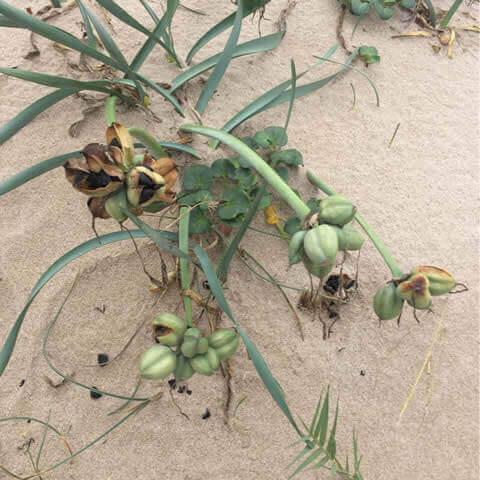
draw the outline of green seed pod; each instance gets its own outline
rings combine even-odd
[[[154,380],[158,380],[166,378],[175,371],[177,364],[177,359],[176,355],[168,346],[162,345],[154,345],[143,353],[140,359],[139,369],[142,377],[146,379]]]
[[[303,242],[305,236],[307,232],[304,230],[300,230],[295,233],[290,240],[289,245],[289,263],[290,265],[299,263],[304,255]]]
[[[195,372],[200,374],[209,376],[213,374],[218,367],[220,363],[220,359],[215,349],[211,348],[208,348],[207,352],[204,354],[197,355],[190,360],[190,364]]]
[[[239,335],[233,330],[229,328],[222,328],[217,330],[207,337],[210,347],[215,349],[215,350],[221,362],[222,361],[230,357],[235,353],[238,348],[239,344]]]
[[[171,346],[175,346],[180,345],[183,341],[184,335],[187,328],[185,321],[170,313],[165,313],[158,314],[153,320],[152,324],[156,340],[161,344]]]
[[[306,256],[303,260],[304,265],[309,272],[314,276],[321,279],[325,277],[333,269],[335,262],[333,261],[327,264],[319,265],[313,264]]]
[[[181,348],[183,355],[188,358],[192,358],[196,355],[206,353],[209,347],[207,339],[202,337],[200,330],[196,328],[189,328],[185,333],[183,342]]]
[[[395,284],[389,283],[377,291],[374,298],[374,310],[380,320],[390,320],[398,317],[401,313],[403,307],[404,301],[397,293]]]
[[[366,15],[369,12],[370,8],[370,4],[368,1],[362,0],[349,0],[348,4],[350,11],[353,15],[360,16]]]
[[[338,239],[335,230],[329,225],[322,224],[308,231],[305,236],[303,245],[306,254],[313,264],[316,265],[330,264],[335,258],[338,251]]]
[[[127,196],[130,204],[135,207],[144,207],[155,201],[158,196],[165,192],[165,181],[162,176],[146,166],[138,166],[130,170],[127,177]]]
[[[356,214],[356,208],[351,203],[351,202],[341,195],[332,195],[320,201],[318,217],[321,222],[335,225],[342,226],[350,222]]]
[[[415,8],[416,4],[416,0],[400,0],[398,5],[404,8]]]
[[[445,270],[438,267],[432,266],[426,266],[422,265],[415,268],[412,273],[415,274],[421,274],[427,278],[429,282],[429,291],[432,296],[436,296],[445,294],[449,292],[454,288],[456,284],[455,280],[450,273]]]
[[[419,274],[414,274],[406,280],[402,282],[398,285],[396,290],[398,295],[409,303],[413,307],[420,310],[428,309],[432,303],[431,295],[429,291],[429,281],[426,276]]]
[[[363,236],[356,230],[355,231],[354,227],[349,223],[342,228],[345,238],[345,243],[344,248],[345,250],[356,251],[361,249],[365,240]]]
[[[125,197],[125,192],[123,188],[108,198],[105,202],[105,210],[109,215],[120,223],[122,223],[128,218],[124,211],[127,207]]]
[[[177,366],[175,370],[174,376],[177,381],[183,381],[187,380],[192,377],[195,373],[190,363],[190,359],[186,358],[181,354],[177,358]]]

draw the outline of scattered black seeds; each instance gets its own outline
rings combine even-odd
[[[192,391],[187,389],[186,391],[187,395],[191,395],[192,393]]]
[[[142,186],[147,186],[151,188],[153,188],[155,185],[151,178],[149,176],[142,172],[140,172],[138,178],[138,184]]]
[[[173,389],[176,388],[176,380],[174,379],[170,379],[168,382],[168,384],[172,390]]]
[[[27,423],[31,423],[31,419],[29,419],[28,418]]]
[[[152,188],[148,187],[143,187],[140,197],[140,204],[144,203],[151,199],[153,196],[155,192],[156,191]]]
[[[116,139],[118,138],[113,138],[109,145],[112,146],[118,147],[121,148],[121,146],[118,140]]]
[[[204,289],[210,290],[210,288],[209,284],[207,280],[203,281],[202,285]]]
[[[322,288],[329,293],[333,294],[337,292],[339,287],[339,275],[330,275],[325,284]]]
[[[24,385],[25,381],[25,379],[22,379],[20,383],[19,382],[19,387],[22,387]]]
[[[361,370],[360,373],[361,376],[365,376],[366,374],[365,370]]]
[[[110,176],[103,171],[98,172],[100,173],[91,173],[87,175],[86,182],[87,186],[91,188],[97,188],[106,187],[112,180]]]
[[[211,414],[209,409],[208,407],[203,415],[202,414],[202,419],[206,420],[207,419],[211,416]]]
[[[97,399],[103,396],[102,394],[94,391],[90,391],[90,397],[93,399]],[[98,387],[92,386],[92,388],[96,389]]]
[[[183,385],[179,387],[177,391],[181,394],[185,392],[186,388],[186,387],[187,386]]]
[[[332,319],[338,317],[338,313],[333,311],[330,311],[329,314],[329,318]]]
[[[346,283],[345,282],[344,289],[347,290],[351,288],[355,285],[355,281],[356,280],[352,279],[351,280]]]
[[[108,363],[109,359],[108,355],[103,353],[99,353],[101,354],[98,354],[97,358],[99,366],[104,366]]]

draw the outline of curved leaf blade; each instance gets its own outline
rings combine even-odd
[[[66,160],[73,157],[81,157],[82,155],[80,151],[75,151],[69,153],[54,157],[36,164],[16,174],[0,183],[0,196],[9,192],[45,173],[61,166],[65,164]]]

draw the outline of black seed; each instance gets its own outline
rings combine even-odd
[[[121,146],[118,140],[116,139],[118,138],[113,138],[109,145],[112,146],[118,147],[121,148]]]
[[[155,190],[153,189],[148,187],[144,187],[141,192],[140,199],[140,204],[142,204],[146,202],[152,198],[154,194]]]
[[[327,280],[326,284],[323,286],[324,290],[328,292],[333,294],[333,293],[337,292],[337,291],[339,287],[339,275],[331,275]]]
[[[344,289],[347,290],[351,288],[355,285],[355,280],[351,279],[353,280],[348,281],[344,286]]]
[[[192,393],[192,391],[187,389],[186,391],[187,395],[191,395]]]
[[[22,387],[24,385],[25,381],[25,379],[22,379],[20,383],[19,382],[19,387]]]
[[[80,184],[83,180],[89,176],[89,174],[84,172],[78,171],[80,172],[76,172],[74,178],[74,184],[76,185]]]
[[[329,314],[329,318],[332,319],[338,317],[338,313],[336,312],[330,311]]]
[[[170,379],[168,382],[168,384],[172,390],[173,389],[176,388],[176,380],[174,379]]]
[[[210,290],[210,288],[209,284],[207,280],[203,281],[202,285],[204,289]]]
[[[93,188],[99,188],[106,187],[111,181],[111,177],[103,171],[102,171],[98,173],[92,173],[87,176],[86,182],[88,187]]]
[[[29,419],[28,418],[27,423],[31,423],[31,419]]]
[[[149,176],[142,172],[140,172],[138,178],[138,184],[142,186],[146,186],[152,188],[154,188],[155,184]]]
[[[209,409],[208,407],[203,415],[202,414],[202,419],[206,420],[207,419],[211,416],[211,414]]]
[[[185,392],[186,388],[186,386],[184,385],[182,386],[180,386],[177,391],[181,394]]]
[[[361,376],[365,376],[366,374],[365,370],[361,370],[360,373]]]
[[[108,363],[109,359],[109,358],[107,354],[105,354],[101,353],[97,355],[97,360],[99,365],[102,366],[103,366]]]
[[[90,397],[93,399],[97,399],[103,396],[102,394],[94,391],[90,391]],[[98,387],[92,386],[92,388],[96,389]]]

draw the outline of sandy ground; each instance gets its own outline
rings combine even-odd
[[[364,78],[353,71],[315,94],[296,101],[289,129],[290,146],[303,151],[305,165],[357,205],[405,270],[422,263],[442,266],[471,288],[468,293],[436,300],[433,314],[423,312],[417,325],[410,310],[405,312],[399,329],[393,321],[379,326],[370,304],[375,290],[390,278],[375,248],[367,243],[361,256],[359,293],[345,309],[329,340],[323,342],[320,323],[301,311],[306,341],[300,340],[294,318],[281,295],[234,260],[227,293],[235,314],[282,385],[294,415],[309,421],[320,393],[330,384],[333,398],[341,398],[337,444],[342,457],[351,453],[352,428],[358,432],[364,479],[472,480],[478,478],[478,280],[479,36],[459,31],[451,60],[444,49],[435,55],[431,39],[390,39],[392,34],[418,29],[400,11],[391,22],[381,22],[374,16],[363,22],[353,43],[377,46],[382,62],[366,69],[380,92],[381,108],[376,107],[373,92]],[[41,293],[26,318],[14,356],[0,383],[0,417],[23,415],[51,420],[68,438],[75,451],[111,427],[115,418],[105,415],[123,402],[106,397],[93,401],[87,391],[69,383],[53,389],[43,377],[58,380],[40,354],[46,328],[77,273],[78,282],[47,346],[54,365],[83,383],[126,395],[134,388],[138,354],[153,342],[146,326],[118,362],[102,369],[93,366],[98,352],[116,355],[141,321],[160,311],[182,311],[174,290],[162,299],[152,292],[129,241],[96,250],[60,273]],[[164,385],[164,396],[72,463],[43,478],[59,479],[112,479],[231,480],[287,478],[285,468],[297,450],[286,447],[297,439],[293,430],[269,397],[242,347],[233,360],[232,405],[228,426],[224,422],[225,383],[221,375],[194,378],[188,383],[193,395],[175,394],[175,402],[189,418],[181,415]],[[73,191],[59,168],[1,198],[0,289],[0,337],[3,341],[37,279],[60,255],[92,237],[85,197]],[[288,77],[291,57],[301,72],[336,42],[337,1],[299,1],[287,18],[288,33],[276,51],[235,60],[204,114],[204,124],[218,127],[251,100]],[[87,142],[103,142],[105,125],[101,109],[91,114],[74,139],[66,131],[89,105],[74,96],[53,107],[1,147],[0,180],[51,156],[82,148]],[[78,77],[67,65],[79,59],[75,53],[58,53],[47,40],[36,39],[42,55],[27,61],[21,57],[30,50],[29,36],[20,30],[1,31],[3,65]],[[205,18],[180,8],[173,24],[179,54],[185,55],[195,38],[235,8],[228,2],[195,1],[190,4],[209,13]],[[303,288],[309,279],[299,266],[287,270],[285,243],[249,232],[242,245],[263,262],[278,279]],[[21,446],[32,437],[37,449],[41,439],[41,427],[20,422],[0,425],[0,464],[26,477],[31,470]],[[160,98],[154,95],[152,109],[160,121],[144,111],[120,108],[119,122],[148,128],[160,139],[175,141],[182,119]],[[0,76],[0,121],[6,121],[49,89]],[[286,105],[257,116],[237,130],[238,135],[250,134],[268,125],[284,124]],[[158,81],[169,81],[177,72],[157,49],[142,71]],[[141,35],[113,20],[114,35],[130,60],[143,41]],[[400,422],[398,418],[444,313],[444,319],[429,364]],[[67,455],[63,444],[49,434],[41,467],[45,467]],[[76,9],[50,22],[78,35],[80,14]],[[271,1],[261,32],[272,33],[284,1]],[[140,250],[153,272],[160,272],[157,254],[148,241],[140,241]],[[292,182],[307,198],[316,194],[300,168]],[[208,163],[223,154],[211,152],[202,138],[193,143]],[[200,52],[197,61],[221,49],[225,35]],[[187,88],[188,101],[194,104],[202,86],[198,79]],[[255,38],[256,22],[245,21],[241,39]],[[120,2],[141,20],[148,21],[136,2]],[[101,233],[117,230],[113,220],[97,223]],[[304,473],[304,479],[328,479],[328,472]],[[354,22],[347,14],[344,27],[348,44]],[[336,67],[325,66],[308,77],[316,80]],[[15,5],[36,9],[44,4],[17,0]],[[458,13],[452,24],[473,23],[468,17]],[[138,394],[157,392],[159,387],[147,383]],[[174,156],[181,167],[193,161],[185,155]],[[387,145],[398,122],[402,123],[391,148]],[[460,8],[478,17],[478,7],[465,5]],[[356,109],[352,109],[352,82],[356,92]],[[347,56],[340,48],[335,57],[340,62]],[[247,395],[234,416],[232,408]],[[289,291],[290,300],[297,302],[297,293]],[[448,9],[449,0],[434,3]],[[255,225],[266,228],[261,215]],[[207,407],[212,417],[201,419]],[[344,268],[353,273],[353,261]],[[158,12],[161,2],[151,0]]]

